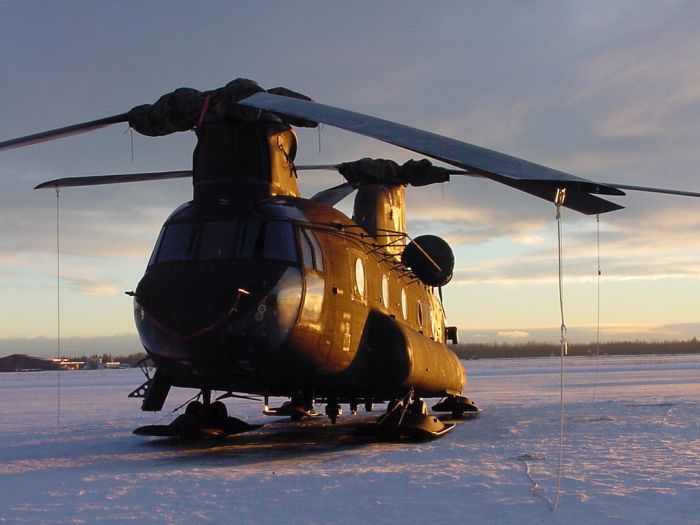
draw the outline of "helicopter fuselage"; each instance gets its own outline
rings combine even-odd
[[[166,381],[173,386],[290,397],[301,392],[316,398],[390,400],[404,394],[409,387],[425,398],[460,393],[466,382],[464,371],[456,356],[445,347],[444,313],[438,297],[399,262],[394,254],[340,211],[312,200],[286,196],[269,198],[222,216],[200,218],[192,202],[179,207],[166,221],[134,298],[135,318],[141,341]]]

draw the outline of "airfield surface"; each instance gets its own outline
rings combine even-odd
[[[261,415],[262,403],[245,400],[227,400],[230,413],[250,422],[267,423],[262,429],[224,441],[184,442],[132,436],[133,427],[173,420],[170,411],[193,395],[194,391],[173,392],[162,414],[140,413],[140,401],[125,396],[143,381],[139,369],[68,372],[60,373],[60,432],[57,428],[57,372],[0,373],[0,523],[355,523],[403,524],[408,523],[653,523],[695,524],[700,523],[700,356],[603,357],[595,358],[566,358],[564,458],[558,511],[551,512],[557,477],[559,434],[559,358],[465,361],[469,377],[468,393],[484,410],[477,419],[464,422],[441,440],[416,444],[379,442],[356,436],[351,430],[368,422],[362,409],[356,416],[344,415],[334,428],[324,417],[297,424]]]

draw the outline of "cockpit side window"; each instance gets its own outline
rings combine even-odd
[[[318,243],[313,233],[305,229],[300,229],[300,241],[304,266],[309,269],[314,269],[320,272],[323,272],[323,263],[322,252]]]
[[[309,240],[311,240],[311,244],[314,248],[314,260],[316,265],[316,269],[320,272],[324,271],[323,270],[323,252],[320,245],[319,245],[317,240],[313,233],[307,232],[309,236]]]
[[[323,265],[323,253],[319,244],[316,238],[312,232],[308,231],[306,232],[311,243],[313,248],[314,258],[314,267],[320,272],[322,272],[324,268]]]
[[[300,229],[299,234],[301,250],[302,261],[304,268],[309,269],[314,269],[314,259],[313,248],[304,229]]]
[[[161,228],[159,235],[157,239],[151,256],[148,263],[149,267],[157,262],[157,258],[161,243],[165,234],[166,228],[165,226]]]
[[[192,256],[192,251],[195,229],[194,224],[190,223],[176,223],[166,226],[159,240],[160,246],[158,250],[157,261],[161,262],[188,259]]]

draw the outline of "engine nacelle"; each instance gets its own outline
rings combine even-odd
[[[432,235],[424,235],[416,238],[407,245],[401,256],[402,263],[407,267],[424,283],[429,286],[440,287],[449,283],[452,277],[454,268],[454,255],[448,243],[439,237]]]

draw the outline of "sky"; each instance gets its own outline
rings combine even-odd
[[[266,89],[282,85],[323,102],[395,121],[517,156],[592,180],[700,191],[700,32],[700,4],[692,1],[427,2],[83,2],[13,1],[0,1],[0,93],[0,140],[117,114],[183,86],[211,90],[239,77],[255,79]],[[599,318],[602,339],[688,339],[700,334],[696,297],[700,292],[700,200],[632,192],[613,199],[627,208],[596,218],[565,210],[563,218],[564,313],[571,341],[595,341]],[[557,341],[561,324],[557,280],[557,230],[554,205],[490,181],[466,178],[433,187],[409,189],[408,234],[438,233],[452,244],[457,260],[453,282],[443,290],[449,323],[459,326],[462,341]],[[194,144],[192,132],[155,139],[130,133],[125,125],[0,154],[0,354],[57,352],[57,200],[54,190],[32,191],[35,184],[58,177],[188,169]],[[60,329],[64,353],[138,351],[130,298],[122,293],[136,287],[161,224],[171,210],[192,197],[189,180],[63,190],[58,198],[60,242]],[[320,130],[299,130],[298,164],[335,163],[370,156],[405,161],[416,154],[326,126]],[[336,173],[304,174],[300,183],[305,196],[342,181]]]

